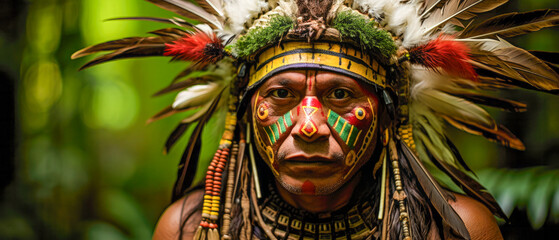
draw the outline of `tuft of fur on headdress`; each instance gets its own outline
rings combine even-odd
[[[428,68],[438,72],[440,68],[450,75],[461,77],[473,80],[477,79],[477,74],[470,63],[469,50],[468,46],[461,42],[454,41],[453,37],[446,35],[440,35],[439,37],[426,44],[412,48],[409,52],[409,56],[411,63],[420,64]]]
[[[214,63],[222,59],[226,54],[224,51],[224,46],[221,40],[212,32],[206,32],[198,30],[193,33],[186,33],[184,37],[169,44],[165,44],[166,46],[164,56],[174,56],[174,59],[178,59],[186,61],[191,61],[203,64]]]

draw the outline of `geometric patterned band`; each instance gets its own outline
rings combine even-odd
[[[277,121],[269,126],[264,127],[265,132],[268,137],[268,139],[272,145],[275,143],[286,130],[288,128],[293,125],[292,120],[293,117],[291,111],[290,111],[283,115],[283,116],[279,117]]]
[[[338,43],[328,42],[316,42],[312,43],[293,41],[295,42],[284,42],[278,45],[275,45],[261,52],[256,58],[256,63],[250,67],[249,87],[255,84],[263,81],[277,73],[289,69],[306,69],[310,68],[330,71],[340,73],[368,83],[372,83],[382,88],[386,86],[386,71],[377,61],[359,50],[349,45],[342,45]]]
[[[338,133],[340,137],[346,144],[350,149],[354,148],[356,141],[361,133],[361,130],[356,127],[352,125],[339,115],[331,110],[329,110],[327,116],[327,120],[328,124],[334,128]]]

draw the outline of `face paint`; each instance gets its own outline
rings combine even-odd
[[[313,120],[313,115],[317,113],[319,110],[322,111],[322,107],[320,103],[316,97],[305,97],[302,102],[301,108],[303,113],[305,116],[304,122],[301,126],[300,130],[299,131],[304,135],[310,138],[316,133],[318,129],[316,124]]]
[[[376,113],[377,103],[376,96],[353,79],[333,73],[319,73],[313,71],[287,72],[272,78],[262,85],[253,98],[252,103],[253,135],[254,143],[260,155],[273,172],[274,176],[284,189],[296,194],[327,195],[338,189],[354,175],[368,161],[374,150],[374,136],[377,119]]]
[[[269,108],[267,102],[260,102],[262,99],[257,92],[255,104],[254,106],[256,110],[253,115],[253,122],[257,123],[253,125],[255,139],[259,148],[265,152],[273,171],[277,176],[277,163],[275,160],[274,145],[281,137],[293,124],[293,117],[291,111],[288,112],[274,121],[269,117]]]
[[[270,143],[270,145],[271,145],[275,144],[278,139],[285,133],[288,128],[292,126],[292,118],[291,111],[289,111],[289,112],[282,116],[277,119],[277,121],[266,127],[263,127]]]
[[[316,187],[311,181],[307,180],[306,180],[303,184],[301,188],[301,192],[304,194],[315,195],[316,193]]]
[[[353,170],[356,164],[366,159],[362,159],[362,158],[366,151],[367,151],[373,135],[376,124],[376,116],[371,110],[373,107],[369,98],[368,100],[369,107],[357,107],[343,118],[338,114],[331,110],[328,111],[327,118],[328,123],[336,132],[343,142],[350,150],[346,155],[345,165],[351,166],[344,178],[348,176]],[[355,148],[359,145],[358,149]]]
[[[363,158],[366,152],[371,150],[369,147],[373,139],[375,128],[376,130],[377,116],[372,111],[367,113],[370,114],[370,118],[363,117],[359,120],[360,117],[354,116],[360,121],[365,122],[368,127],[367,132],[362,136],[357,136],[355,142],[360,145],[357,152],[353,157],[354,161],[348,161],[348,158],[346,158],[346,164],[349,162],[353,162],[351,168],[344,177],[344,179],[348,177],[359,163],[367,161],[368,160]],[[372,102],[371,104],[371,99],[368,98],[369,109],[373,109]],[[358,108],[353,112],[357,112],[361,110],[366,111],[362,108]],[[348,157],[350,156],[348,153]]]

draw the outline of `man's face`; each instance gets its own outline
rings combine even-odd
[[[267,80],[253,96],[251,103],[254,135],[254,141],[261,156],[268,165],[279,183],[287,190],[295,194],[318,195],[327,195],[333,193],[354,176],[363,165],[371,156],[376,144],[376,131],[378,119],[378,98],[362,84],[347,76],[331,72],[311,70],[281,72]]]

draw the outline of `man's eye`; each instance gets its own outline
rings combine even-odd
[[[338,99],[343,99],[349,97],[350,95],[349,91],[342,89],[335,89],[330,95],[329,97],[331,98]]]
[[[279,98],[286,98],[292,96],[288,90],[284,89],[276,89],[271,92],[272,96]]]

